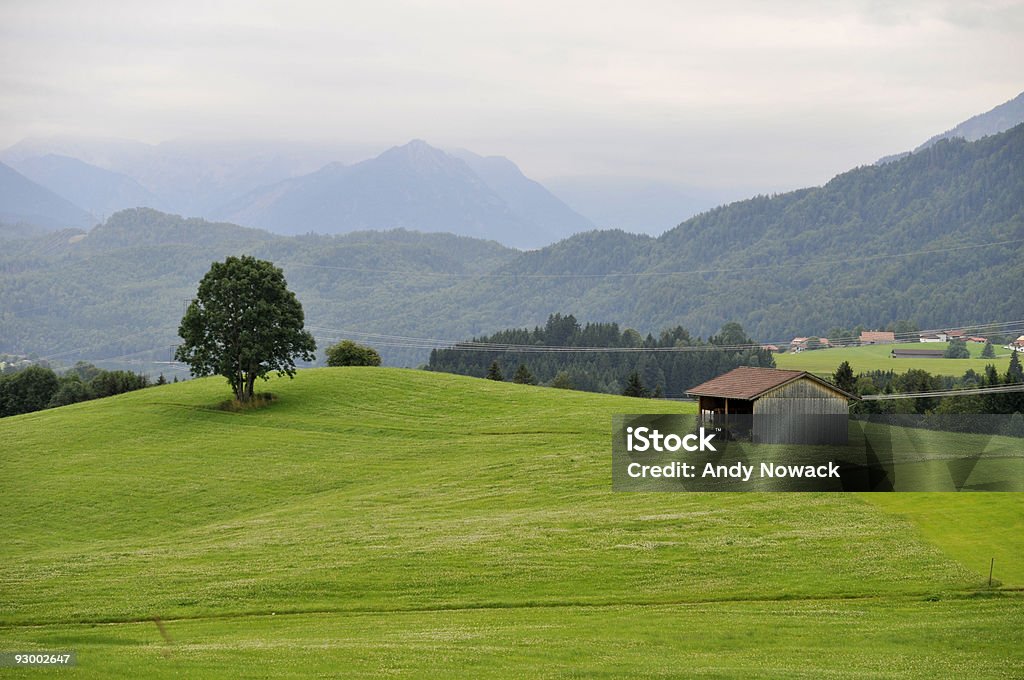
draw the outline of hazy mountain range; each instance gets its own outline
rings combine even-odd
[[[58,137],[25,139],[0,153],[0,159],[22,172],[29,174],[31,159],[52,155],[75,158],[90,166],[130,177],[156,197],[156,207],[189,216],[207,216],[210,211],[258,187],[313,171],[330,162],[356,157],[367,151],[365,147],[272,142],[233,142],[202,140],[175,140],[153,145],[127,140],[103,138]],[[68,181],[75,178],[64,176],[64,182],[47,187],[59,194],[70,191]],[[118,210],[140,205],[119,205]],[[96,201],[105,205],[105,200],[98,196]]]
[[[944,140],[898,161],[846,171],[823,186],[736,202],[694,217],[657,238],[614,230],[584,232],[541,249],[521,252],[490,241],[437,233],[363,231],[340,236],[284,235],[146,210],[122,211],[89,232],[69,231],[5,242],[0,251],[0,352],[33,352],[58,359],[166,360],[184,305],[212,260],[247,252],[280,265],[305,308],[307,323],[322,346],[345,336],[376,344],[390,364],[417,365],[425,360],[428,344],[406,338],[464,339],[505,328],[542,324],[552,312],[572,313],[582,321],[615,321],[647,333],[680,324],[704,338],[729,321],[739,321],[751,336],[763,341],[783,341],[796,335],[821,335],[834,326],[881,326],[905,318],[927,328],[1021,319],[1019,287],[1024,271],[1024,125],[976,141]]]
[[[0,153],[8,167],[0,175],[0,221],[6,234],[29,234],[38,229],[83,228],[102,221],[118,210],[142,206],[187,216],[226,221],[288,235],[308,233],[339,234],[362,230],[402,228],[428,232],[445,232],[493,240],[522,249],[535,249],[599,226],[657,235],[695,215],[755,193],[742,187],[711,189],[629,177],[565,177],[549,180],[546,186],[525,176],[511,159],[482,156],[466,150],[443,151],[417,139],[375,155],[368,145],[328,145],[273,142],[171,141],[155,145],[123,140],[58,137],[24,140]],[[971,140],[1005,130],[1024,119],[1024,94],[925,142],[918,151],[940,139],[960,136]]]
[[[445,232],[499,241],[518,248],[538,248],[594,226],[537,183],[525,177],[514,163],[504,158],[486,158],[464,151],[456,157],[416,139],[403,146],[391,148],[375,158],[349,166],[333,163],[313,173],[260,188],[213,212],[213,217],[285,234],[312,232],[334,234],[370,229],[406,228],[429,232]]]
[[[145,206],[182,214],[230,221],[287,235],[305,233],[341,234],[359,230],[405,228],[431,232],[441,231],[495,240],[520,248],[536,248],[594,227],[593,223],[570,208],[540,184],[526,177],[512,161],[501,157],[483,157],[464,150],[449,154],[420,140],[389,149],[373,158],[347,165],[340,162],[320,163],[330,150],[283,147],[260,152],[249,146],[215,145],[198,147],[180,143],[153,146],[121,141],[99,142],[60,140],[26,140],[2,153],[25,177],[92,215],[84,223],[81,213],[71,218],[65,205],[54,202],[51,210],[38,201],[35,212],[8,210],[10,214],[44,227],[80,227],[125,208]],[[54,152],[50,149],[65,149],[84,158]]]

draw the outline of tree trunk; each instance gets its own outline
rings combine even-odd
[[[257,376],[255,369],[251,369],[246,376],[246,397],[244,401],[251,401],[254,397],[254,384]]]

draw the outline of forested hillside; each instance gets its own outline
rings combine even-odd
[[[1024,271],[1024,125],[974,143],[949,139],[892,164],[859,168],[837,177],[824,186],[734,203],[693,218],[656,239],[610,231],[582,234],[537,252],[523,254],[492,277],[437,300],[454,314],[472,308],[487,328],[507,327],[509,307],[515,312],[570,310],[582,317],[612,319],[646,332],[679,325],[705,337],[729,321],[738,321],[758,340],[785,340],[796,335],[821,334],[834,325],[878,327],[897,319],[910,319],[923,328],[1023,318],[1019,287]],[[505,301],[501,308],[473,303],[488,299]],[[536,316],[519,322],[540,322]]]
[[[1024,271],[1024,125],[973,143],[949,139],[894,163],[855,169],[820,187],[739,202],[699,215],[656,239],[613,231],[587,232],[540,250],[522,253],[489,241],[401,231],[290,237],[141,210],[121,212],[85,236],[68,233],[5,243],[0,253],[0,351],[93,360],[125,355],[167,357],[187,298],[214,259],[246,252],[281,265],[321,343],[365,333],[456,341],[510,327],[539,325],[557,310],[585,319],[612,319],[645,335],[680,326],[705,339],[732,320],[758,341],[785,340],[795,335],[820,335],[832,327],[880,327],[901,318],[927,329],[1024,318],[1020,289]],[[426,360],[432,343],[366,336],[392,365],[418,365]]]
[[[118,357],[110,366],[134,367],[168,359],[185,305],[212,262],[232,254],[250,253],[283,266],[306,311],[307,325],[319,327],[320,346],[325,346],[338,326],[381,331],[416,330],[408,325],[411,301],[435,290],[435,284],[490,271],[516,253],[496,243],[443,234],[425,234],[403,231],[353,233],[342,236],[281,237],[263,231],[179,217],[145,209],[120,212],[85,236],[73,231],[5,242],[0,250],[0,345],[15,353],[33,354],[69,364],[80,358],[99,360]],[[394,362],[423,362],[425,353],[389,353]],[[403,277],[380,275],[381,271],[403,271]],[[425,308],[415,318],[430,314]]]

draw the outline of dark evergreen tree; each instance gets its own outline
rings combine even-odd
[[[1004,382],[1007,384],[1017,384],[1024,383],[1024,372],[1019,357],[1020,353],[1013,350],[1010,360],[1007,372],[1006,373]]]
[[[627,380],[626,385],[622,392],[622,396],[639,397],[646,397],[648,393],[638,373],[634,371],[634,372],[630,374]]]
[[[496,359],[491,364],[487,372],[486,378],[490,380],[499,381],[503,381],[504,379],[499,365]]]
[[[840,389],[852,394],[857,394],[857,381],[851,366],[848,361],[843,361],[838,367],[832,376],[834,384]]]
[[[980,387],[995,387],[1001,385],[1001,379],[995,366],[989,363],[985,368],[983,375],[980,381]],[[984,394],[982,398],[985,413],[998,414],[1003,411],[1003,406],[1000,394]]]
[[[532,385],[536,384],[536,380],[525,364],[520,363],[513,377],[513,382],[519,384],[527,384]]]
[[[994,348],[991,341],[986,340],[985,345],[981,354],[981,358],[991,359],[995,358],[995,353]]]

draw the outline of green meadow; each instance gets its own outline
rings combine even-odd
[[[1024,495],[1011,494],[612,493],[611,489],[611,416],[616,413],[691,412],[694,405],[515,385],[417,370],[312,369],[263,385],[276,398],[263,408],[234,412],[218,407],[230,394],[222,378],[190,381],[0,420],[0,513],[6,529],[0,555],[0,651],[76,650],[79,664],[65,674],[84,677],[247,677],[329,675],[360,677],[1014,677],[1024,664]],[[995,586],[987,586],[990,558],[996,557]]]
[[[893,358],[889,355],[892,349],[946,349],[949,343],[903,343],[887,345],[868,345],[857,347],[846,347],[778,354],[774,356],[777,368],[792,370],[803,370],[823,376],[831,375],[843,361],[848,361],[855,373],[879,370],[885,371],[892,370],[901,373],[911,369],[923,369],[934,375],[961,376],[970,368],[980,374],[984,372],[986,365],[993,364],[1002,375],[1009,365],[1010,351],[1000,347],[994,347],[996,359],[982,359],[980,355],[985,345],[978,343],[967,343],[971,359]]]

